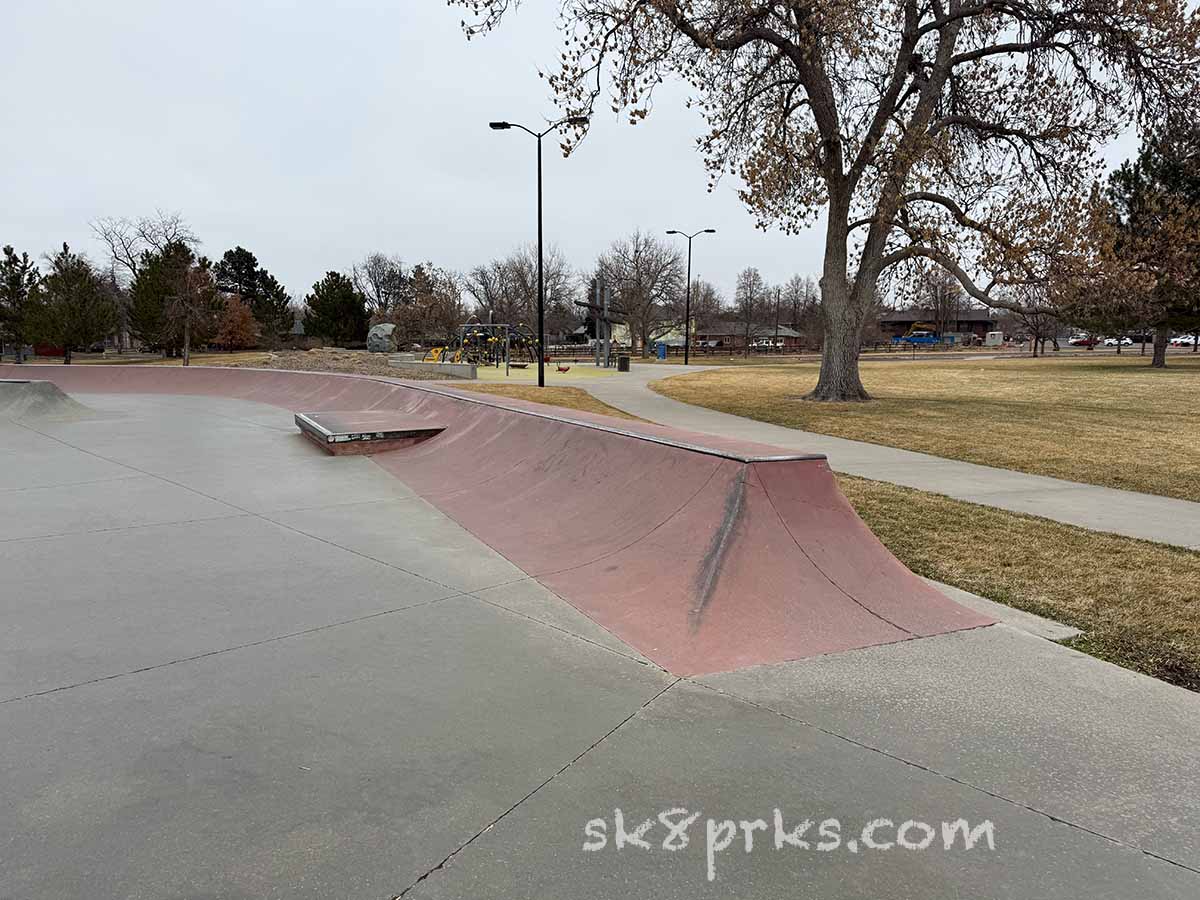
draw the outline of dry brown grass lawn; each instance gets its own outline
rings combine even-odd
[[[611,416],[624,419],[642,421],[637,417],[600,401],[581,388],[566,386],[548,386],[539,388],[535,385],[517,385],[456,381],[453,387],[489,394],[502,396],[554,406],[567,409]]]
[[[190,354],[189,364],[199,366],[253,366],[270,367],[268,363],[273,354],[267,351],[236,351],[232,352],[210,352]],[[173,357],[138,361],[143,365],[168,366],[182,366],[182,358]],[[95,362],[109,363],[120,361],[120,356]]]
[[[928,362],[864,362],[863,381],[876,400],[866,404],[816,404],[800,400],[816,383],[817,369],[813,364],[728,369],[667,378],[651,385],[656,391],[678,400],[794,428],[924,452],[943,457],[1130,490],[1200,501],[1200,355],[1173,354],[1166,370],[1153,370],[1137,356]]]
[[[1103,533],[959,501],[933,494],[848,476],[839,476],[840,485],[858,512],[885,545],[913,571],[997,601],[1078,627],[1086,633],[1069,644],[1094,655],[1200,692],[1200,553]]]
[[[690,365],[719,366],[771,366],[820,361],[820,350],[801,350],[780,355],[767,353],[757,353],[747,356],[742,352],[719,352],[707,353],[694,351],[690,356]],[[969,359],[975,356],[995,356],[1000,352],[1017,358],[1023,355],[1023,351],[1011,348],[1000,349],[976,347],[953,350],[917,351],[916,359]],[[911,348],[903,349],[880,349],[864,348],[861,355],[864,360],[874,359],[889,360],[913,358]],[[669,356],[662,361],[653,356],[642,357],[635,353],[631,357],[631,362],[636,365],[665,366],[683,366],[683,354]]]

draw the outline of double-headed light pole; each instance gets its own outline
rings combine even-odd
[[[708,228],[689,234],[673,229],[665,232],[669,235],[680,235],[686,238],[688,242],[687,282],[686,289],[684,335],[684,365],[689,365],[690,331],[690,310],[691,276],[692,242],[694,238],[701,234],[711,234],[716,233],[716,229]]]
[[[588,116],[569,116],[552,124],[539,133],[519,124],[502,121],[489,122],[489,127],[494,130],[503,130],[518,128],[535,137],[537,142],[537,220],[538,242],[538,342],[537,350],[538,360],[538,387],[544,387],[545,333],[544,318],[543,241],[542,188],[542,137],[564,125],[580,126],[588,123]]]

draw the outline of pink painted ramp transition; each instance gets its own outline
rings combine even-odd
[[[272,370],[120,366],[0,366],[0,377],[34,377],[54,382],[67,392],[208,394],[262,402],[297,412],[394,413],[408,422],[435,422],[445,430],[421,442],[372,457],[378,465],[585,614],[670,672],[689,676],[923,637],[990,624],[993,620],[956,604],[911,573],[876,539],[842,495],[824,457],[573,411],[559,415],[551,407],[398,380],[346,375]]]

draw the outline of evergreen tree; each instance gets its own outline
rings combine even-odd
[[[365,297],[354,286],[351,280],[341,273],[329,271],[323,279],[313,285],[312,291],[305,299],[304,325],[306,334],[324,339],[335,345],[345,345],[365,341],[368,329],[368,317]]]
[[[3,258],[0,262],[0,347],[5,341],[15,344],[15,358],[17,363],[24,362],[24,348],[30,339],[36,291],[40,278],[37,266],[27,253],[17,255],[12,246],[3,246]]]
[[[256,301],[251,304],[251,309],[260,327],[263,339],[272,347],[277,347],[284,336],[290,332],[294,323],[294,313],[291,294],[265,269],[260,269],[259,280],[260,295]]]
[[[1068,320],[1112,332],[1149,326],[1154,332],[1153,367],[1165,367],[1167,346],[1172,330],[1192,331],[1200,328],[1200,130],[1191,122],[1169,122],[1146,139],[1136,160],[1127,162],[1110,176],[1103,208],[1107,218],[1096,222],[1093,232],[1100,247],[1098,276],[1061,278],[1063,316]]]
[[[271,273],[259,265],[256,255],[244,248],[239,246],[225,252],[215,267],[214,272],[218,289],[225,294],[237,294],[248,305],[260,327],[262,338],[272,346],[277,346],[281,337],[290,331],[294,319],[291,303],[291,297],[286,290]]]
[[[184,243],[170,243],[160,251],[147,251],[143,253],[130,287],[129,326],[132,334],[146,346],[168,352],[179,348],[179,337],[167,314],[168,304],[176,292],[185,271],[192,265],[194,258],[191,250]]]
[[[198,259],[185,243],[169,243],[160,252],[148,251],[143,254],[130,290],[129,322],[131,331],[146,345],[160,349],[165,353],[182,351],[186,361],[191,344],[205,342],[212,334],[218,317],[223,308],[216,287],[211,263],[205,258]]]
[[[40,340],[64,348],[64,364],[70,364],[73,352],[105,338],[113,328],[117,319],[116,305],[89,261],[81,255],[72,253],[64,242],[62,251],[51,260],[51,266],[38,293],[34,333]]]
[[[223,293],[237,295],[253,307],[259,292],[259,275],[260,269],[256,255],[244,248],[239,246],[227,251],[217,263],[214,270],[217,286]]]

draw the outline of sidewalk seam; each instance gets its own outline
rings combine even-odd
[[[1200,876],[1200,869],[1096,830],[995,792],[988,789],[854,738],[786,713],[772,707],[692,678],[686,678],[689,684],[708,690],[733,700],[775,715],[798,725],[850,744],[868,752],[875,753],[902,764],[977,792],[999,801],[1085,833],[1123,848],[1128,849]]]
[[[616,725],[527,794],[474,834],[466,841],[444,858],[436,865],[426,871],[399,893],[390,896],[389,900],[400,900],[434,873],[445,868],[455,857],[481,836],[530,799],[543,788],[556,779],[634,718],[683,679],[675,677],[672,681],[652,695]]]

